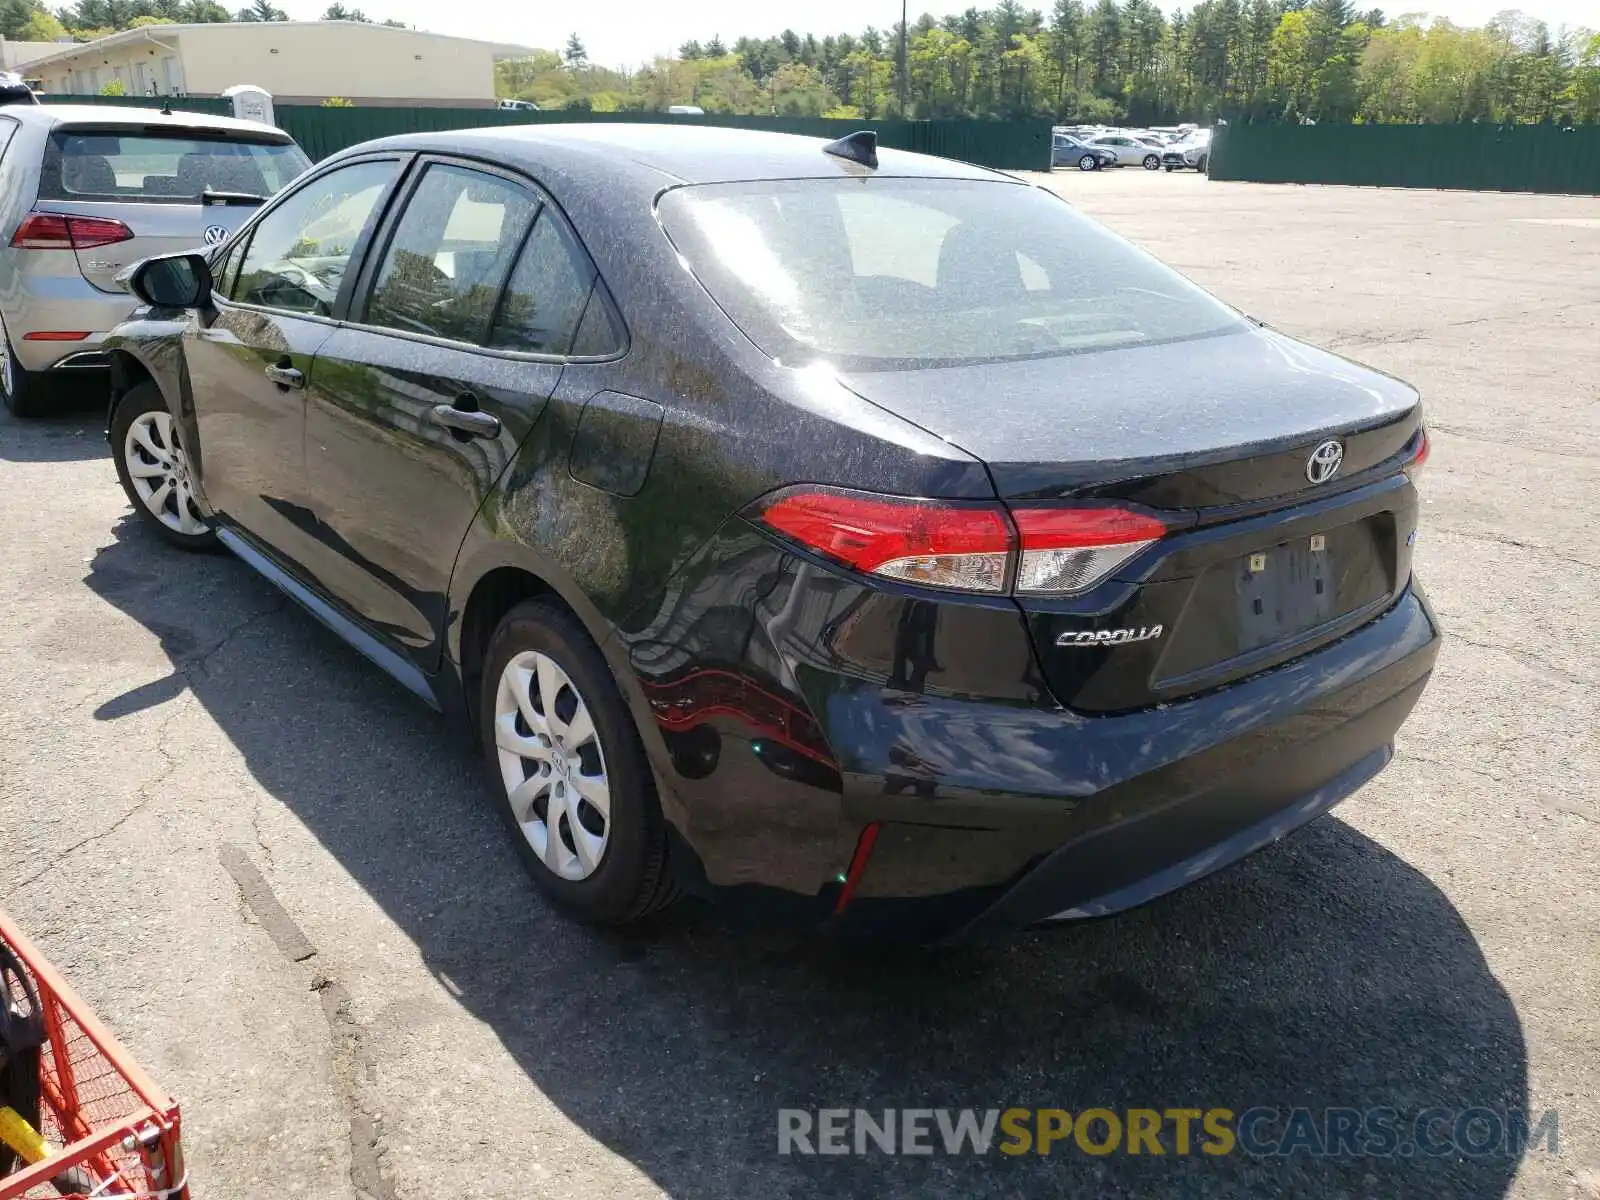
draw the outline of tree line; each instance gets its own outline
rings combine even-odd
[[[123,30],[151,25],[189,23],[288,21],[288,15],[269,0],[254,0],[246,7],[231,11],[215,0],[80,0],[71,6],[50,10],[37,0],[0,0],[0,37],[13,41],[56,41],[69,38],[83,43]],[[372,21],[360,8],[349,8],[335,0],[322,15],[323,20]],[[381,24],[406,28],[402,21],[386,20]]]
[[[500,95],[531,100],[543,107],[642,112],[691,103],[709,112],[873,118],[1050,118],[1060,122],[1124,122],[1141,125],[1238,120],[1403,122],[1600,123],[1600,35],[1590,30],[1553,30],[1543,22],[1509,10],[1478,29],[1412,14],[1390,20],[1382,10],[1356,11],[1348,0],[1205,0],[1169,16],[1149,0],[1056,0],[1050,15],[1002,0],[992,9],[914,20],[902,41],[901,26],[823,37],[786,31],[777,37],[685,42],[677,53],[630,72],[593,65],[576,34],[563,49],[499,64]]]

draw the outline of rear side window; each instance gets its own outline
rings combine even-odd
[[[407,203],[383,259],[366,313],[366,324],[475,344],[482,342],[513,259],[537,211],[537,202],[528,192],[503,178],[464,168],[436,164],[429,167]]]
[[[205,191],[271,197],[309,167],[309,160],[295,143],[208,135],[206,131],[186,131],[147,127],[143,130],[62,128],[53,132],[48,140],[41,169],[39,197],[46,200],[122,200],[156,203],[197,203]]]
[[[262,218],[251,234],[231,296],[239,302],[299,313],[327,316],[333,311],[351,255],[384,194],[397,174],[398,164],[392,160],[360,162],[330,172],[311,181]]]
[[[563,222],[548,205],[540,214],[505,291],[488,343],[491,347],[522,352],[561,355],[572,354],[574,341],[597,275],[587,254]],[[602,311],[596,319],[608,316]]]

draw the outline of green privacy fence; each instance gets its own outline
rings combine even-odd
[[[1512,191],[1572,194],[1600,194],[1600,127],[1457,125],[1305,125],[1239,124],[1219,127],[1209,166],[1210,177],[1219,180]]]
[[[1001,169],[1049,169],[1052,130],[1048,121],[1020,122],[948,121],[926,122],[744,117],[719,115],[675,116],[653,113],[572,113],[443,108],[377,107],[333,108],[278,106],[276,112],[278,122],[315,160],[362,141],[400,133],[449,130],[496,125],[584,122],[633,122],[711,125],[782,132],[834,139],[864,127],[876,130],[881,146],[944,156]]]
[[[276,105],[276,121],[316,160],[366,140],[405,133],[445,131],[488,126],[573,122],[630,122],[710,125],[790,133],[832,139],[865,128],[876,130],[881,146],[943,156],[1000,169],[1047,170],[1051,162],[1051,124],[1046,121],[901,121],[717,115],[683,116],[654,113],[589,113],[435,107],[335,107]],[[158,108],[169,102],[159,97],[45,96],[45,103],[85,103]],[[175,111],[229,114],[232,106],[227,100],[183,97],[169,101]]]

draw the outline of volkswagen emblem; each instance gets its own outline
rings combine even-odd
[[[218,225],[210,225],[205,228],[203,236],[205,245],[218,245],[225,241],[229,232],[225,227]]]
[[[1308,458],[1305,473],[1309,482],[1313,484],[1322,484],[1332,479],[1340,469],[1344,455],[1344,447],[1338,440],[1330,439],[1317,446]]]

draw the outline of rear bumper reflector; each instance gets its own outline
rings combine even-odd
[[[23,334],[23,341],[50,342],[70,342],[83,340],[90,336],[92,331],[34,331]]]

